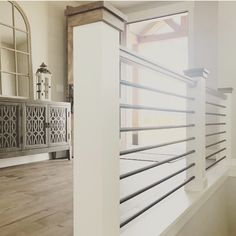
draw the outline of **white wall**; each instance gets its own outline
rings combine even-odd
[[[236,177],[230,177],[227,183],[227,196],[228,196],[226,200],[227,208],[228,224],[228,228],[229,236],[235,236],[236,234],[236,223],[235,225],[236,219],[236,200],[235,202],[236,196]]]
[[[217,28],[218,20],[217,15],[218,7],[218,3],[213,1],[211,2],[206,1],[202,2],[196,1],[194,5],[193,12],[193,24],[192,33],[193,33],[191,45],[190,52],[191,55],[189,59],[190,60],[189,67],[192,68],[207,68],[210,72],[207,81],[207,86],[214,87],[212,88],[217,88],[217,56],[218,50],[217,52],[218,42],[217,34],[218,30]]]
[[[232,146],[232,150],[233,156],[236,152],[236,145],[234,145],[236,142],[236,108],[235,110],[236,104],[236,62],[235,58],[236,52],[236,48],[235,44],[236,40],[236,30],[235,26],[236,18],[236,1],[229,2],[229,1],[222,2],[220,0],[219,4],[218,19],[218,87],[233,87],[234,90],[232,96],[232,116],[231,118],[233,122],[232,125],[232,139],[233,145]],[[232,157],[236,158],[236,156]]]

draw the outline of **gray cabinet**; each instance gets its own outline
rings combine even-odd
[[[67,133],[69,126],[68,121],[67,123],[68,112],[66,107],[62,106],[50,105],[49,108],[49,145],[52,146],[59,145],[63,145],[67,143],[69,138],[70,134]]]
[[[2,102],[0,105],[0,152],[11,151],[17,151],[21,149],[21,132],[20,128],[21,124],[21,118],[20,114],[21,110],[22,107],[20,103],[11,102]]]
[[[48,130],[46,124],[48,123],[47,106],[48,105],[40,104],[31,104],[27,103],[23,105],[23,128],[22,126],[23,134],[23,145],[25,149],[39,148],[43,148],[48,146]]]
[[[67,150],[68,158],[70,158],[71,138],[70,132],[71,126],[70,103],[34,101],[19,99],[8,99],[0,98],[0,158],[36,154],[46,152],[53,152],[54,154],[58,151]]]

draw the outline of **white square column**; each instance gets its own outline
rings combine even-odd
[[[206,79],[209,72],[203,68],[198,68],[194,69],[191,69],[187,71],[184,71],[185,75],[189,76],[196,82],[195,86],[189,86],[187,90],[187,95],[194,98],[194,100],[187,100],[187,110],[192,110],[195,112],[192,114],[187,114],[187,124],[194,124],[195,126],[191,128],[187,128],[187,138],[192,137],[196,138],[192,141],[187,143],[187,151],[191,151],[194,150],[195,152],[186,158],[186,164],[188,165],[195,162],[195,166],[187,171],[187,177],[195,176],[195,179],[188,184],[185,188],[188,191],[200,191],[204,189],[207,185],[206,170]]]
[[[74,150],[75,155],[74,166],[74,174],[75,180],[74,187],[75,197],[74,201],[75,207],[75,230],[78,230],[78,235],[91,235],[102,236],[119,235],[119,133],[119,32],[103,22],[99,22],[81,26],[74,27],[74,114],[75,119],[74,128],[74,141],[75,145]]]
[[[68,23],[73,29],[73,68],[74,90],[74,236],[119,236],[120,215],[119,210],[119,153],[120,149],[119,132],[119,65],[120,27],[124,25],[119,12],[104,2],[95,2],[79,7],[67,9]]]

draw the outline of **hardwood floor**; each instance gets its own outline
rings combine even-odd
[[[73,236],[73,191],[72,180],[73,172],[72,161],[64,160],[51,160],[38,163],[0,169],[0,236]]]

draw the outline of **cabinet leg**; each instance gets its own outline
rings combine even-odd
[[[68,151],[67,149],[67,154],[68,160],[72,160],[72,153],[70,148]]]
[[[52,152],[52,159],[56,159],[56,152]]]

